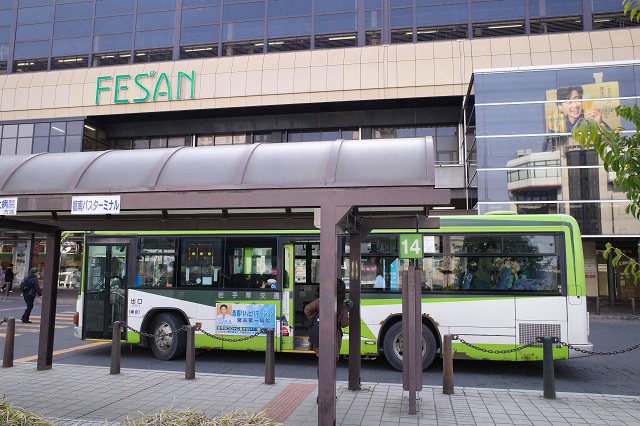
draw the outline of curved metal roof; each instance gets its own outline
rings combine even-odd
[[[431,137],[410,139],[346,140],[298,143],[235,145],[208,147],[186,147],[162,149],[126,151],[119,150],[73,153],[47,153],[22,156],[0,156],[0,195],[62,194],[154,192],[158,191],[239,190],[258,189],[399,186],[431,186],[435,185],[434,152]]]

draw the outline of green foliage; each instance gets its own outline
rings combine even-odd
[[[10,404],[3,398],[0,402],[0,425],[7,426],[53,426],[53,424],[42,418]]]
[[[595,120],[589,120],[574,128],[573,135],[578,143],[587,149],[593,148],[603,161],[605,169],[616,174],[614,186],[625,194],[630,203],[626,208],[626,212],[640,220],[640,136],[637,132],[630,134],[623,134],[621,128],[612,130],[599,126]],[[633,123],[637,129],[640,124],[640,109],[638,105],[630,106],[621,105],[615,108],[617,115]]]
[[[624,8],[624,14],[629,13],[629,17],[631,21],[635,21],[640,22],[640,0],[623,0],[622,4]]]
[[[607,260],[613,251],[612,265],[616,268],[624,257],[628,263],[624,270],[625,275],[631,274],[634,279],[634,283],[637,285],[640,278],[640,268],[637,261],[623,253],[621,249],[613,247],[611,243],[606,243],[606,249],[603,253],[603,257]]]

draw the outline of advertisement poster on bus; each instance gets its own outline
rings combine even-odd
[[[275,310],[276,306],[272,304],[253,304],[231,303],[216,303],[217,321],[216,330],[217,334],[236,335],[250,335],[258,333],[263,328],[270,328],[275,329]]]

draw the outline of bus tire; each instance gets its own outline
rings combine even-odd
[[[384,355],[391,366],[397,370],[402,371],[403,363],[403,343],[402,322],[400,321],[392,325],[387,331],[384,337],[383,344]],[[435,337],[425,324],[422,324],[422,366],[423,370],[429,367],[435,358],[437,345]]]
[[[155,335],[150,340],[152,351],[157,358],[161,360],[172,360],[184,356],[186,349],[186,343],[187,337],[185,332],[181,329],[184,324],[182,319],[175,314],[169,313],[161,313],[154,318],[151,327],[151,333]],[[171,334],[168,333],[177,330],[179,331]]]

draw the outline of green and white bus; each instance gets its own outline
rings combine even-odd
[[[308,322],[302,310],[319,295],[319,233],[304,231],[227,232],[215,231],[155,232],[143,231],[130,233],[96,232],[85,236],[84,262],[75,335],[82,339],[112,339],[113,321],[125,321],[129,328],[123,332],[123,341],[151,348],[156,357],[167,360],[184,356],[186,344],[186,333],[169,333],[188,324],[201,326],[195,337],[196,348],[265,351],[266,337],[259,332],[264,328],[275,328],[277,352],[308,352]],[[444,334],[456,334],[462,339],[453,341],[454,358],[513,361],[542,359],[541,345],[507,352],[533,341],[538,336],[551,336],[580,349],[591,350],[581,236],[576,221],[568,215],[486,215],[476,216],[441,216],[439,229],[422,229],[423,257],[414,261],[422,276],[423,367],[428,367],[439,354]],[[399,258],[398,235],[415,230],[389,229],[372,231],[361,243],[361,354],[364,358],[384,355],[392,367],[402,369],[401,287],[400,272],[408,268],[409,260]],[[349,284],[349,238],[345,235],[338,240],[342,242],[342,275]],[[553,349],[555,359],[565,359],[582,355],[559,344]],[[341,346],[342,354],[348,353],[348,331]]]

